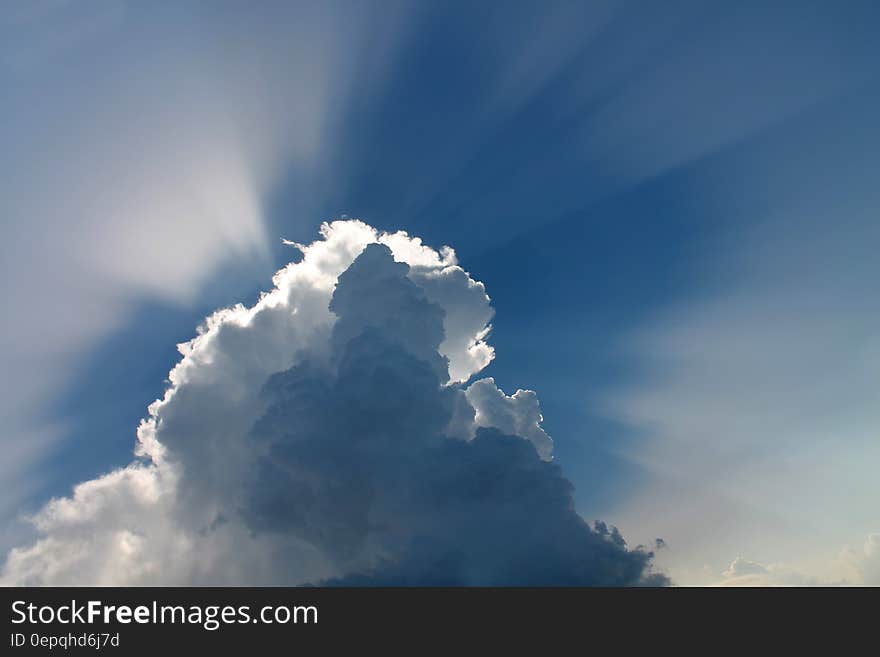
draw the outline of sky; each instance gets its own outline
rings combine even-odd
[[[0,550],[7,554],[2,582],[119,582],[206,583],[226,572],[231,583],[515,583],[880,584],[880,408],[879,161],[878,7],[870,2],[400,2],[164,3],[46,1],[6,3],[0,14],[0,196],[3,202],[0,434]],[[155,564],[143,554],[175,554],[200,544],[206,563]],[[478,475],[504,485],[475,500],[456,486]],[[304,507],[284,512],[278,498],[298,490]],[[351,489],[333,484],[350,467]],[[385,403],[407,393],[409,406]],[[523,494],[515,477],[535,484]]]

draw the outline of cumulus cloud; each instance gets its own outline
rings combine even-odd
[[[531,442],[540,456],[545,459],[551,458],[553,445],[552,440],[540,425],[542,417],[536,392],[528,390],[519,390],[512,396],[505,395],[495,384],[491,377],[474,382],[466,391],[467,398],[476,411],[475,424],[480,427],[495,427],[509,434],[522,436]]]
[[[460,267],[451,248],[436,251],[404,233],[380,233],[360,221],[338,221],[322,226],[322,240],[298,247],[304,256],[275,274],[275,287],[251,307],[235,306],[210,315],[194,339],[180,346],[182,358],[169,375],[170,387],[138,427],[135,463],[76,487],[71,497],[53,500],[33,518],[40,537],[34,544],[12,550],[3,568],[2,582],[24,584],[606,584],[610,585],[665,584],[666,578],[651,571],[652,552],[629,548],[616,528],[587,524],[573,509],[572,486],[552,460],[552,441],[542,428],[536,393],[522,390],[506,396],[489,378],[466,385],[494,356],[486,341],[492,312],[485,289]]]
[[[841,555],[841,559],[854,572],[859,583],[871,586],[880,586],[880,533],[873,533],[868,535],[861,549],[846,548]]]
[[[880,586],[880,534],[872,533],[867,536],[862,545],[856,547],[848,546],[833,555],[796,564],[790,563],[771,563],[765,564],[738,556],[721,574],[721,578],[714,578],[710,583],[721,586]]]
[[[815,586],[820,584],[819,580],[790,567],[780,564],[763,565],[738,556],[722,574],[722,580],[716,584],[723,586],[759,586],[763,587],[774,586]]]

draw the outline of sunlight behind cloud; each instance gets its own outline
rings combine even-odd
[[[228,263],[240,261],[271,267],[265,225],[265,200],[290,166],[314,173],[326,165],[334,144],[333,127],[349,94],[360,88],[357,53],[378,33],[387,44],[370,61],[370,76],[379,77],[384,64],[382,53],[394,50],[397,5],[389,5],[384,28],[366,11],[350,11],[338,3],[292,3],[258,15],[233,5],[216,5],[208,14],[184,5],[146,6],[116,2],[93,4],[79,12],[66,3],[50,3],[5,13],[0,24],[0,75],[6,87],[0,163],[0,192],[4,199],[4,240],[0,247],[4,285],[0,299],[12,311],[4,325],[0,359],[4,372],[15,372],[17,393],[0,400],[0,411],[16,430],[1,440],[44,446],[27,462],[32,466],[52,441],[35,439],[51,431],[34,410],[48,408],[76,362],[98,339],[123,324],[133,303],[147,297],[187,305],[211,276]],[[23,492],[30,470],[22,460],[0,480],[2,487]]]

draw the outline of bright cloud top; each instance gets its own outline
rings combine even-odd
[[[275,287],[250,308],[240,305],[213,313],[192,340],[179,346],[182,358],[169,374],[170,387],[137,428],[136,460],[130,466],[76,486],[72,497],[50,501],[32,520],[42,536],[33,544],[10,552],[1,577],[7,584],[502,584],[662,584],[666,578],[651,572],[651,552],[628,548],[619,533],[599,522],[592,529],[573,511],[572,487],[552,461],[552,442],[540,425],[542,419],[535,392],[520,390],[508,397],[489,378],[466,384],[494,358],[486,341],[493,312],[484,287],[459,267],[452,249],[433,250],[405,233],[381,233],[357,220],[323,224],[320,241],[298,247],[304,256],[275,274]]]

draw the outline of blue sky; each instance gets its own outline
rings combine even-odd
[[[538,391],[547,431],[582,515],[615,523],[635,543],[665,538],[657,563],[683,584],[737,579],[736,557],[759,565],[763,576],[856,582],[865,538],[880,531],[877,502],[880,342],[877,286],[880,50],[875,38],[880,10],[868,2],[607,2],[586,3],[322,3],[267,3],[257,12],[241,4],[11,3],[0,23],[0,69],[7,101],[1,104],[4,298],[3,412],[9,431],[1,444],[10,456],[0,475],[12,494],[2,509],[6,549],[31,531],[15,517],[130,459],[135,429],[179,357],[176,348],[213,309],[242,301],[253,304],[276,270],[296,255],[280,238],[311,243],[322,221],[349,215],[387,231],[404,230],[433,246],[452,245],[463,267],[485,285],[496,312],[490,340],[498,355],[485,371],[508,394],[520,387]]]

